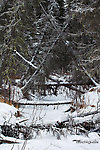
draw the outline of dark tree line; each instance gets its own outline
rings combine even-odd
[[[85,1],[77,0],[70,0],[66,1],[62,0],[16,0],[2,0],[0,3],[0,65],[0,86],[4,83],[14,83],[15,78],[19,77],[21,79],[19,84],[22,88],[23,92],[25,92],[31,89],[34,93],[35,85],[38,84],[43,84],[48,79],[50,74],[54,73],[63,73],[70,72],[72,76],[71,82],[76,83],[80,83],[91,84],[92,82],[89,78],[85,73],[83,67],[88,71],[91,76],[99,83],[100,77],[99,79],[100,70],[99,66],[100,60],[99,56],[100,52],[100,30],[99,32],[100,24],[100,12],[99,10],[100,4],[99,0],[93,1],[89,0]]]

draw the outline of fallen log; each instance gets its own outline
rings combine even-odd
[[[58,87],[63,86],[75,91],[76,91],[83,94],[87,92],[82,90],[81,90],[75,87],[78,86],[82,86],[86,84],[80,84],[68,83],[64,82],[66,83],[62,82],[55,82],[57,83],[44,84],[37,84],[34,86],[42,86],[48,88],[46,89],[53,87]]]
[[[6,144],[4,143],[9,144],[18,144],[19,142],[8,140],[4,139],[0,139],[0,144]]]
[[[22,105],[31,105],[35,106],[33,105],[38,106],[50,106],[54,105],[52,106],[57,105],[63,105],[72,104],[72,102],[44,102],[40,103],[39,101],[39,103],[35,102],[36,103],[32,102],[28,103],[27,102],[25,103],[21,102],[23,103],[19,102],[19,104],[18,102],[19,106]]]
[[[94,121],[92,119],[88,120],[84,120],[81,122],[74,122],[71,118],[71,121],[69,117],[69,120],[60,122],[58,120],[56,123],[52,124],[32,124],[29,126],[24,125],[26,126],[24,126],[19,124],[13,125],[2,125],[1,128],[1,133],[5,136],[13,137],[19,139],[20,139],[20,134],[21,136],[24,140],[29,139],[33,138],[31,137],[36,137],[38,134],[38,132],[42,131],[42,130],[50,133],[51,134],[56,135],[56,134],[60,136],[62,133],[62,135],[67,134],[68,131],[70,131],[76,134],[84,134],[88,135],[89,132],[96,132],[100,131],[100,130],[99,126],[100,122],[98,119]],[[1,143],[7,142],[9,143],[14,141],[3,141],[5,140],[1,141]],[[65,132],[66,130],[66,134]]]
[[[72,90],[79,92],[83,94],[86,92],[75,87],[77,86],[81,86],[86,84],[80,84],[76,83],[78,84],[73,83],[63,82],[63,80],[59,80],[61,81],[51,78],[53,77],[49,77],[49,79],[53,81],[54,82],[56,83],[51,84],[53,83],[49,84],[48,84],[43,85],[48,87],[49,85],[49,87],[51,86],[55,86],[59,87],[60,86],[64,86]]]
[[[91,115],[95,115],[100,113],[100,110],[95,110],[97,111],[94,111],[86,113],[79,114],[76,116],[71,118],[74,119],[77,117],[85,117]],[[69,122],[69,119],[62,121],[63,123],[68,122]],[[66,111],[65,110],[65,112],[66,112]]]
[[[91,115],[94,115],[100,113],[100,110],[98,110],[90,112],[77,115],[77,117],[83,117]]]

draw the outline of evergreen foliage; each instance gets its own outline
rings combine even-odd
[[[99,77],[100,71],[99,65],[100,61],[99,57],[100,53],[100,30],[99,32],[100,24],[100,12],[99,10],[100,4],[99,0],[93,1],[87,1],[75,0],[71,1],[57,0],[27,0],[8,0],[0,2],[0,36],[0,54],[0,71],[1,73],[0,78],[0,82],[1,86],[4,81],[9,82],[16,76],[20,76],[21,80],[20,82],[23,87],[26,83],[30,80],[33,74],[35,77],[31,81],[31,83],[27,90],[32,89],[34,92],[34,85],[38,83],[41,84],[54,72],[58,73],[62,73],[71,72],[72,76],[72,81],[76,83],[79,79],[81,83],[86,82],[91,83],[83,72],[81,65],[85,66],[85,67],[98,82],[100,79]],[[37,66],[38,70],[37,71],[23,61],[17,56],[15,55],[14,50],[18,51],[26,60],[30,61],[33,65]],[[67,26],[63,33],[62,30],[66,24]],[[60,36],[58,34],[62,33]],[[56,38],[59,37],[59,39]]]

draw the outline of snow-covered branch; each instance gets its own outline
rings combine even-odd
[[[83,69],[85,73],[94,84],[95,86],[99,86],[99,85],[91,76],[85,68],[83,65],[82,68]]]
[[[13,7],[7,11],[4,12],[0,14],[0,17],[4,16],[3,15],[16,14],[17,13],[19,9],[22,5],[19,4],[18,6],[14,7]],[[15,10],[15,11],[14,12],[14,10]]]
[[[86,62],[93,63],[95,61],[100,61],[100,56],[97,56],[97,57],[85,60],[82,60],[83,63],[88,63]]]
[[[29,61],[22,56],[18,51],[14,50],[15,53],[26,63],[32,67],[32,68],[36,69],[38,68]]]

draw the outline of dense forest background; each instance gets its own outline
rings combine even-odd
[[[90,150],[94,149],[99,150],[100,148],[100,0],[0,0],[0,150],[4,149],[17,150],[33,149],[35,150],[39,149],[57,150],[59,149],[66,150],[66,147],[72,150],[76,148],[77,150],[81,149]]]
[[[66,74],[70,74],[71,78],[69,82],[77,84],[94,84],[93,79],[99,83],[100,79],[100,55],[100,1],[98,0],[49,0],[0,0],[0,63],[0,85],[1,89],[4,83],[7,84],[16,85],[15,80],[20,78],[20,82],[17,83],[17,86],[21,87],[22,91],[24,93],[30,90],[34,93],[34,88],[36,91],[37,85],[41,85],[41,88],[43,88],[43,84],[49,79],[50,79],[50,75],[54,73],[62,75]]]

